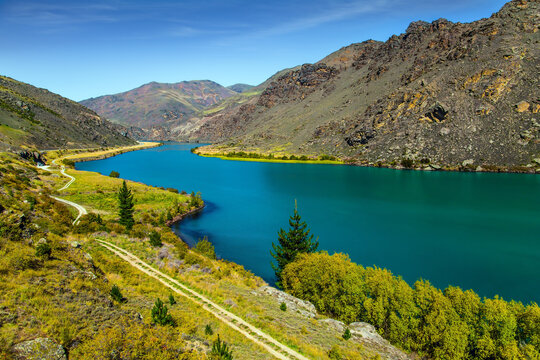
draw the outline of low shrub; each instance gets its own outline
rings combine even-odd
[[[160,247],[164,244],[162,242],[160,233],[154,230],[152,230],[149,236],[150,240],[149,241],[150,245],[154,247]]]
[[[216,256],[215,249],[211,242],[207,240],[209,239],[205,235],[204,238],[199,240],[196,245],[194,249],[194,251],[195,251],[211,259],[216,259]]]
[[[47,243],[41,243],[37,245],[35,255],[42,258],[47,259],[49,259],[51,255],[52,251],[51,246]]]
[[[117,285],[113,285],[110,291],[110,294],[113,300],[119,302],[117,303],[122,303],[126,301],[119,288]]]
[[[414,161],[411,159],[402,159],[401,161],[401,165],[406,168],[412,168],[414,164]]]

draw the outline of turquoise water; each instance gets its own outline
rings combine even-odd
[[[78,169],[108,174],[113,170],[119,171],[121,177],[154,185],[200,192],[208,207],[200,214],[172,227],[190,244],[207,234],[221,257],[239,263],[269,281],[273,280],[269,251],[280,227],[286,227],[296,199],[302,216],[320,242],[320,250],[348,253],[353,261],[367,266],[374,265],[387,268],[410,283],[422,277],[440,288],[452,285],[473,289],[483,296],[499,295],[507,299],[540,302],[540,176],[517,174],[423,172],[331,165],[244,162],[198,157],[189,151],[193,145],[169,144],[162,147],[127,153],[108,159],[77,164]]]

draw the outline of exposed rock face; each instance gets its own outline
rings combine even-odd
[[[4,126],[0,134],[0,144],[4,143],[4,147],[18,147],[22,145],[34,146],[40,149],[93,147],[135,144],[135,141],[120,132],[118,127],[105,120],[89,109],[75,102],[45,90],[0,75],[0,125]]]
[[[22,342],[14,346],[13,350],[15,354],[15,358],[19,360],[67,360],[67,357],[64,348],[60,345],[48,338],[38,338],[36,339]]]
[[[271,296],[276,299],[277,304],[286,303],[288,311],[292,311],[297,312],[308,318],[314,318],[317,314],[317,312],[314,305],[307,301],[299,299],[295,297],[277,289],[269,286],[263,286],[257,290]]]
[[[23,150],[19,152],[19,156],[20,156],[24,159],[29,160],[39,165],[42,165],[46,163],[46,161],[42,154],[36,151],[32,152],[27,150]]]
[[[340,321],[328,318],[316,320],[324,324],[334,332],[336,336],[340,337],[347,328],[350,330],[353,340],[365,345],[369,349],[376,352],[385,359],[410,359],[408,355],[394,347],[386,340],[380,336],[372,325],[360,322],[355,322],[347,325]],[[276,302],[276,307],[285,302],[288,311],[294,312],[311,319],[315,319],[319,317],[314,305],[308,301],[302,300],[270,286],[262,286],[256,292],[271,296]]]
[[[193,138],[218,141],[236,150],[271,152],[278,147],[285,152],[308,155],[325,153],[342,157],[360,164],[393,164],[409,158],[415,165],[423,159],[436,166],[460,167],[463,161],[471,159],[483,168],[531,166],[531,161],[540,155],[540,129],[538,118],[540,107],[540,90],[537,84],[540,71],[540,1],[513,0],[491,17],[467,24],[455,23],[442,19],[430,23],[414,21],[403,34],[393,36],[385,42],[368,41],[343,48],[314,65],[306,65],[283,74],[271,82],[257,99],[234,109],[201,120],[201,126],[192,133]]]
[[[300,69],[289,72],[278,79],[278,81],[272,83],[264,90],[259,99],[257,104],[269,108],[277,104],[291,102],[296,100],[303,99],[312,92],[319,86],[337,75],[338,71],[334,67],[329,67],[322,62],[317,64],[305,64]]]

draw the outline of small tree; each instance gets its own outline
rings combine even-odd
[[[351,337],[351,333],[349,329],[347,327],[344,332],[342,336],[344,338],[342,339],[349,340]]]
[[[211,259],[216,259],[215,249],[211,242],[208,240],[207,236],[204,236],[203,239],[199,239],[194,249],[197,252]]]
[[[168,325],[173,326],[175,325],[174,320],[170,314],[168,314],[168,309],[159,298],[157,298],[154,306],[151,311],[152,321],[155,323],[163,326]]]
[[[213,330],[210,324],[207,324],[205,327],[205,334],[209,336],[213,335]]]
[[[158,231],[152,230],[149,237],[150,239],[149,243],[150,243],[151,246],[156,247],[161,247],[163,244],[161,239],[161,235],[157,232]]]
[[[119,211],[119,223],[125,226],[127,230],[131,230],[134,224],[134,217],[133,219],[134,207],[133,195],[130,189],[129,190],[125,181],[124,180],[121,188],[120,188],[118,193]]]
[[[233,351],[228,348],[228,345],[220,340],[219,333],[216,341],[214,341],[211,353],[214,357],[215,358],[221,360],[231,360],[233,359],[232,352]]]
[[[316,251],[319,245],[318,240],[319,239],[313,240],[313,235],[311,235],[306,223],[302,221],[297,209],[297,203],[295,199],[295,206],[293,215],[290,217],[289,222],[290,228],[288,232],[282,229],[278,232],[278,238],[279,244],[272,243],[273,251],[271,251],[272,257],[276,260],[277,264],[272,263],[272,268],[274,269],[277,280],[276,285],[281,288],[281,274],[286,265],[294,261],[296,257],[299,253],[311,253]]]
[[[189,207],[198,207],[202,206],[203,203],[202,198],[200,192],[197,192],[196,195],[193,191],[190,195],[190,200],[188,204]]]
[[[169,296],[169,302],[171,306],[175,305],[177,303],[173,295],[171,293]]]
[[[109,175],[109,177],[118,178],[119,178],[120,175],[119,172],[113,170]]]
[[[280,310],[284,311],[288,310],[287,309],[286,303],[282,302],[280,305]]]
[[[126,300],[123,296],[118,286],[117,285],[113,285],[110,292],[112,299],[120,303],[125,302]]]

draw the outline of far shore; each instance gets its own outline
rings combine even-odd
[[[74,162],[82,162],[98,160],[104,159],[125,153],[140,150],[162,146],[164,144],[160,142],[138,142],[138,144],[130,146],[122,147],[115,147],[103,150],[97,149],[69,149],[65,151],[71,154],[64,156],[60,155],[58,160],[70,160]],[[59,150],[53,150],[49,152],[56,152]],[[75,151],[77,153],[70,153]]]

